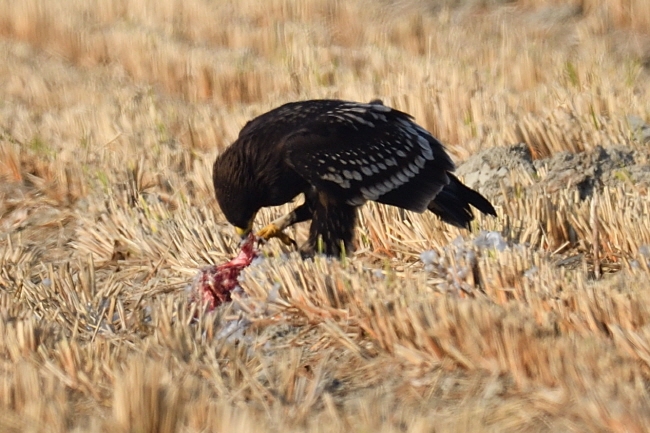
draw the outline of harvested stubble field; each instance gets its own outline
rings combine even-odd
[[[0,432],[256,432],[265,431],[456,432],[507,431],[640,432],[650,430],[650,217],[648,150],[650,110],[650,11],[645,0],[506,1],[152,0],[0,1],[0,204]],[[200,267],[229,260],[237,251],[236,238],[217,207],[211,185],[211,163],[249,118],[286,101],[322,97],[367,101],[374,98],[408,112],[443,141],[459,164],[462,176],[496,203],[499,218],[478,218],[472,233],[443,225],[431,215],[418,215],[370,204],[361,211],[357,252],[345,261],[305,260],[274,241],[263,248],[271,256],[247,269],[241,286],[248,295],[194,321],[185,290]],[[287,206],[260,213],[259,227],[288,210]],[[301,241],[307,234],[301,225],[289,233]]]

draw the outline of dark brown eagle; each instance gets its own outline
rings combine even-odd
[[[217,200],[225,216],[243,238],[251,231],[256,213],[263,207],[280,205],[288,202],[303,192],[306,202],[257,233],[264,238],[276,237],[289,240],[281,231],[290,225],[311,219],[309,238],[300,250],[309,255],[318,252],[336,256],[352,251],[357,208],[370,200],[421,213],[428,209],[448,223],[467,228],[474,217],[470,205],[487,214],[496,215],[494,207],[480,194],[462,184],[452,173],[455,167],[441,143],[407,114],[384,105],[379,101],[361,103],[338,100],[310,100],[285,104],[248,122],[241,131],[236,141],[217,157],[213,169],[213,180]]]

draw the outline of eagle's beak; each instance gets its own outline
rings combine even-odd
[[[251,229],[249,228],[234,227],[237,234],[238,235],[243,239],[244,238],[250,233]]]
[[[238,236],[239,235],[242,240],[246,239],[246,238],[252,230],[253,225],[254,217],[249,220],[249,221],[246,228],[244,228],[236,226],[235,230]]]

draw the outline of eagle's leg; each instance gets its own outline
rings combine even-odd
[[[348,204],[339,202],[325,193],[321,193],[318,200],[313,203],[314,208],[308,241],[301,247],[301,252],[304,257],[308,257],[312,256],[316,253],[322,253],[330,256],[339,257],[353,251],[354,232],[357,216],[357,208]]]
[[[276,219],[269,224],[258,231],[256,235],[266,240],[273,238],[277,238],[282,241],[285,245],[296,245],[296,242],[282,231],[293,224],[305,221],[311,218],[311,206],[306,202],[301,205],[289,213],[281,217]]]

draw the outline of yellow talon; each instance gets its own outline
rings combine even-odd
[[[256,235],[266,240],[273,238],[277,238],[281,241],[286,245],[296,245],[296,242],[279,228],[275,224],[271,223],[266,226],[258,231]]]

